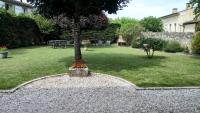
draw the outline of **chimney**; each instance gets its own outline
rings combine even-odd
[[[192,9],[192,4],[188,3],[186,3],[186,10],[191,9]]]
[[[178,9],[177,8],[173,8],[172,10],[172,14],[179,12],[178,11]]]

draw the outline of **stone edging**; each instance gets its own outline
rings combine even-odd
[[[137,90],[174,90],[189,89],[200,89],[200,87],[149,87],[145,88],[139,87],[132,83],[122,78],[106,74],[98,73],[92,73],[95,74],[102,75],[111,77],[117,79],[126,83],[132,86]],[[17,86],[18,87],[8,90],[0,90],[0,93],[13,93],[22,87],[34,82],[45,79],[53,77],[63,76],[64,75],[69,75],[66,73],[64,74],[60,74],[47,76],[34,79],[30,81],[29,81]]]
[[[16,87],[12,89],[8,90],[0,90],[0,93],[13,93],[22,87],[34,82],[45,79],[53,77],[63,76],[65,74],[58,74],[56,75],[52,75],[38,78],[28,81],[20,85],[19,85]]]

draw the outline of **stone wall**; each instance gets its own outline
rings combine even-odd
[[[188,32],[189,33],[179,32],[142,32],[142,34],[144,37],[151,38],[160,38],[164,40],[175,40],[179,42],[182,46],[186,46],[190,47],[192,39],[192,37],[194,33]]]

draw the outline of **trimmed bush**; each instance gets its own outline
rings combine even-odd
[[[21,15],[19,16],[13,15],[15,14],[10,13],[3,9],[0,9],[0,32],[1,30],[0,37],[0,43],[1,45],[5,45],[9,48],[16,48],[20,47],[31,46],[32,44],[36,44],[39,43],[40,39],[40,35],[41,35],[40,31],[35,21],[32,19],[26,16]]]
[[[141,45],[140,45],[142,48],[143,44],[149,44],[153,47],[155,48],[153,49],[160,51],[161,49],[162,51],[165,46],[167,42],[164,40],[157,38],[143,38],[141,42]]]
[[[193,36],[192,43],[192,52],[196,54],[200,54],[200,32],[198,32]]]
[[[183,52],[184,50],[184,48],[182,48],[179,42],[175,41],[169,41],[166,45],[166,46],[164,50],[164,51],[169,52],[175,53],[176,52]]]

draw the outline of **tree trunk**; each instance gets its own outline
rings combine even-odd
[[[73,22],[72,31],[72,35],[74,39],[74,43],[75,53],[75,61],[81,61],[82,60],[81,49],[80,34],[80,17],[74,17],[73,21],[72,24]]]

